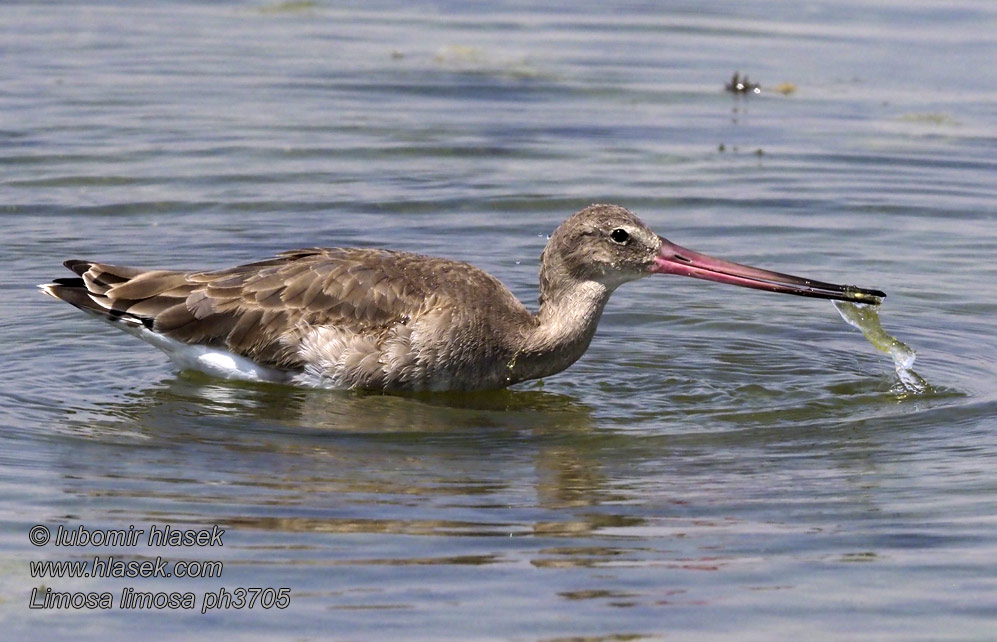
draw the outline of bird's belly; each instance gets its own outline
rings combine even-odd
[[[364,389],[394,391],[434,391],[496,389],[514,382],[505,376],[510,355],[477,335],[460,331],[460,325],[431,324],[417,322],[410,325],[400,324],[374,332],[360,333],[329,326],[315,327],[305,334],[299,344],[298,357],[305,364],[302,371],[292,377],[292,382],[301,385],[339,389]]]

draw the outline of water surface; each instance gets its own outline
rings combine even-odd
[[[997,372],[996,77],[997,10],[983,1],[879,3],[831,0],[801,7],[763,2],[629,5],[494,3],[485,9],[458,3],[75,2],[49,7],[11,1],[0,7],[0,187],[5,271],[0,329],[7,375],[0,387],[0,615],[8,639],[188,639],[638,639],[989,640],[997,628]],[[35,291],[34,286],[66,273],[59,262],[74,257],[145,266],[215,268],[312,245],[383,246],[465,259],[493,273],[533,306],[538,258],[549,232],[569,214],[592,202],[620,202],[676,243],[743,263],[886,291],[882,327],[918,352],[917,371],[931,386],[922,394],[903,393],[892,366],[825,303],[670,277],[650,278],[617,291],[586,357],[562,375],[493,394],[399,397],[229,383],[173,370],[162,354]],[[215,611],[29,610],[32,587],[68,591],[151,591],[204,592],[243,587],[290,587],[289,608]],[[33,526],[225,528],[224,548],[61,548],[28,544]],[[39,579],[29,574],[28,560],[84,560],[94,556],[221,560],[221,579]],[[763,85],[759,96],[734,97],[722,88],[735,70]],[[789,96],[772,91],[780,82],[796,85]]]

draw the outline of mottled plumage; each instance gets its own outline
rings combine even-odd
[[[540,311],[532,315],[498,279],[467,263],[382,249],[317,248],[286,251],[271,259],[216,271],[146,270],[78,260],[64,262],[78,277],[60,279],[41,287],[46,293],[109,321],[164,350],[181,367],[200,369],[222,376],[332,387],[389,390],[463,390],[496,388],[558,372],[578,359],[588,346],[608,297],[619,284],[659,271],[720,280],[733,280],[682,271],[689,259],[679,255],[678,267],[665,267],[664,248],[677,248],[652,232],[627,209],[597,204],[577,213],[556,230],[541,258]],[[854,300],[884,295],[807,281],[808,290],[791,293]],[[773,290],[771,277],[762,284],[736,283]]]

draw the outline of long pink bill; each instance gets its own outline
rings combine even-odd
[[[886,295],[883,291],[817,281],[729,262],[683,248],[662,238],[659,253],[651,269],[654,273],[681,275],[762,290],[809,297],[878,305]]]

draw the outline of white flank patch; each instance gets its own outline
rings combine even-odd
[[[143,326],[132,326],[124,324],[114,324],[123,330],[162,350],[181,369],[199,371],[222,379],[284,383],[290,381],[290,373],[261,365],[249,359],[219,348],[185,343],[152,331]]]

